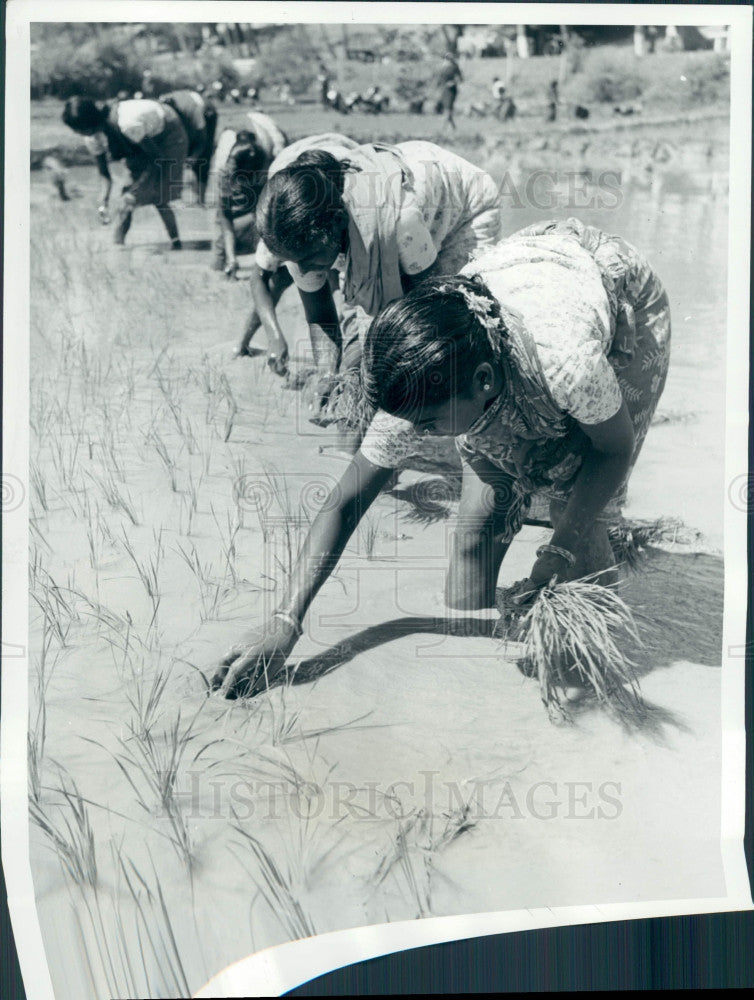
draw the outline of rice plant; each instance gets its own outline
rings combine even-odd
[[[643,706],[634,664],[620,649],[619,642],[624,636],[641,646],[641,641],[631,610],[613,588],[594,582],[599,573],[581,579],[544,587],[519,623],[512,637],[523,644],[522,657],[525,672],[537,677],[543,702],[552,721],[569,720],[564,692],[575,685],[591,690],[603,706],[615,708],[624,720],[641,717]]]
[[[191,543],[189,552],[178,543],[176,550],[190,570],[198,585],[201,608],[201,617],[203,621],[211,620],[216,617],[226,592],[222,583],[218,583],[214,578],[213,565],[209,562],[203,563],[198,553],[195,545]]]
[[[229,440],[233,429],[235,418],[238,412],[238,406],[231,387],[226,376],[222,373],[220,376],[220,388],[224,400],[226,404],[227,411],[222,433],[222,439],[226,444]]]
[[[253,870],[249,869],[242,858],[236,855],[242,865],[253,880],[259,893],[276,919],[291,940],[313,936],[317,933],[312,919],[298,898],[299,894],[290,868],[286,861],[278,862],[260,841],[236,822],[232,827],[243,839],[240,845],[245,848],[250,859],[255,863]]]
[[[233,496],[236,507],[236,513],[238,525],[242,528],[244,527],[245,499],[242,484],[246,481],[247,473],[246,456],[244,452],[239,455],[233,458],[231,465],[233,476]]]
[[[74,781],[69,778],[70,788],[63,779],[57,791],[63,796],[65,805],[59,806],[57,820],[43,810],[38,801],[31,800],[29,806],[31,821],[46,835],[48,847],[53,850],[65,871],[76,885],[93,887],[97,885],[98,871],[94,837],[86,805]]]
[[[157,814],[168,820],[169,829],[168,838],[181,860],[191,869],[194,862],[194,850],[186,818],[180,801],[179,782],[185,756],[197,735],[194,730],[202,705],[188,724],[183,728],[180,708],[172,724],[157,734],[152,727],[139,736],[134,734],[128,739],[117,738],[120,750],[114,753],[96,740],[87,740],[104,750],[111,756],[135,794],[137,803],[149,815]],[[203,746],[193,757],[192,764],[216,741],[212,741]]]
[[[374,556],[376,544],[380,532],[378,519],[368,515],[361,520],[358,526],[358,536],[365,555],[368,560],[372,560]]]
[[[102,886],[74,886],[76,897],[69,888],[72,921],[79,938],[78,949],[85,960],[93,995],[107,995],[115,998],[173,996],[189,997],[191,991],[178,938],[151,854],[152,876],[145,876],[123,850],[122,844],[112,843],[111,852],[115,883],[111,891],[105,891]]]
[[[63,596],[63,591],[55,582],[49,574],[45,573],[39,577],[37,587],[29,593],[42,612],[46,630],[48,626],[54,631],[61,646],[66,646],[68,636],[72,623],[79,620],[79,615],[75,606],[70,600]]]
[[[75,491],[76,487],[76,480],[79,467],[78,459],[81,437],[77,435],[70,449],[66,447],[62,438],[54,436],[50,438],[52,447],[51,454],[53,465],[57,473],[61,485],[64,490]]]
[[[155,546],[152,554],[145,560],[140,561],[136,555],[125,531],[123,531],[123,543],[125,551],[135,566],[138,576],[142,583],[151,602],[153,611],[152,621],[150,625],[155,621],[160,602],[159,571],[163,553],[162,535],[163,527],[157,532],[153,531]]]
[[[218,530],[218,536],[225,560],[228,575],[234,587],[238,585],[238,576],[236,570],[236,560],[237,556],[236,539],[241,526],[238,521],[233,522],[230,512],[226,512],[226,522],[223,526],[218,519],[213,506],[210,504],[210,510]]]
[[[375,888],[383,884],[389,875],[400,876],[404,883],[416,908],[416,917],[432,916],[432,881],[438,855],[465,833],[475,827],[475,822],[471,817],[471,802],[464,802],[456,808],[437,817],[423,809],[397,821],[397,829],[389,848],[383,855],[371,879]]]
[[[86,474],[99,489],[103,497],[112,509],[123,511],[135,527],[139,522],[132,496],[124,486],[118,486],[110,469],[105,466],[104,473],[98,474],[87,470]]]
[[[32,487],[41,506],[45,513],[49,512],[50,504],[45,476],[42,473],[37,465],[32,461],[30,464],[30,480]]]
[[[46,619],[42,635],[42,643],[35,676],[35,691],[36,711],[30,710],[27,737],[27,756],[30,794],[34,802],[40,803],[42,788],[42,771],[45,755],[47,728],[47,691],[53,671],[61,654],[60,648],[52,659],[50,655],[53,639],[53,633]]]
[[[129,659],[130,676],[126,691],[126,697],[133,713],[128,725],[130,731],[138,740],[146,740],[159,719],[161,714],[161,706],[166,687],[172,673],[173,662],[166,667],[158,666],[153,672],[151,680],[145,683],[145,661],[143,657],[137,669]]]
[[[152,430],[148,437],[148,441],[152,444],[158,457],[164,466],[170,478],[171,489],[174,493],[178,491],[177,478],[177,465],[174,457],[170,454],[162,437],[156,430]]]

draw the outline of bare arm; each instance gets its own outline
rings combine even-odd
[[[342,340],[336,308],[332,292],[327,282],[322,288],[315,292],[306,292],[299,289],[300,295],[309,327],[315,361],[318,371],[323,375],[337,372],[340,362],[342,346]]]
[[[288,345],[276,315],[275,308],[284,290],[293,283],[287,268],[281,267],[276,271],[264,270],[253,264],[250,282],[253,304],[246,322],[241,343],[236,352],[239,357],[246,354],[251,340],[261,325],[264,325],[268,343],[268,365],[278,375],[286,375],[288,368]]]
[[[226,269],[234,270],[237,264],[236,257],[236,238],[232,220],[232,215],[222,207],[220,207],[217,214],[217,219],[221,232],[225,249]]]
[[[501,540],[513,494],[511,478],[482,455],[464,460],[462,491],[452,545],[450,564],[446,580],[445,602],[448,607],[458,609],[476,609],[494,606],[495,600],[495,589],[500,566],[511,542]]]
[[[578,424],[590,440],[591,446],[584,457],[571,494],[550,543],[573,553],[592,529],[596,518],[602,511],[621,483],[629,468],[635,445],[633,426],[624,400],[619,411],[606,421],[593,425]],[[537,585],[547,583],[553,574],[563,570],[563,563],[559,556],[543,555],[534,565],[529,578]]]
[[[94,158],[100,175],[105,181],[101,200],[100,204],[105,207],[108,203],[112,187],[112,178],[110,172],[106,153],[101,153]]]
[[[260,633],[235,647],[221,663],[212,681],[214,688],[221,687],[226,698],[251,693],[263,672],[267,680],[282,669],[298,638],[298,631],[291,623],[301,621],[316,595],[335,568],[344,549],[360,520],[392,473],[392,469],[384,469],[371,464],[359,451],[351,461],[337,487],[331,492],[314,521],[297,560],[285,596],[278,608],[283,618],[272,615]]]

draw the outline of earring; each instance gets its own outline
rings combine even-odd
[[[489,391],[491,387],[492,386],[488,383],[484,383],[483,386],[483,390],[485,391]]]

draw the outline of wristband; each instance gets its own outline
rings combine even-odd
[[[558,556],[565,560],[571,568],[576,562],[576,558],[573,553],[566,549],[552,544],[544,544],[535,551],[538,558],[545,554],[549,554]]]
[[[299,638],[300,638],[303,632],[301,625],[291,614],[283,611],[275,611],[272,616],[286,622],[288,624],[293,628]]]

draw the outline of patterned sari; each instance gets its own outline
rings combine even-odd
[[[635,448],[628,474],[599,518],[609,522],[618,519],[625,500],[628,477],[639,454],[667,375],[670,343],[670,316],[667,295],[652,268],[630,244],[571,218],[563,222],[543,222],[518,232],[495,247],[482,251],[461,273],[480,276],[494,292],[494,277],[511,266],[511,259],[531,263],[531,283],[517,289],[518,306],[530,302],[536,316],[548,315],[552,329],[562,322],[566,341],[570,334],[569,322],[587,329],[595,316],[605,314],[603,349],[609,366],[605,392],[616,393],[615,379],[634,426]],[[519,313],[497,295],[507,330],[500,346],[504,390],[473,427],[455,441],[463,463],[484,456],[509,477],[509,507],[503,538],[510,541],[527,517],[549,521],[549,501],[566,503],[590,441],[575,419],[553,396],[554,375],[549,371],[545,353]],[[421,437],[399,418],[378,412],[361,446],[367,459],[385,467],[410,467],[413,456],[442,451],[444,439]],[[543,237],[553,237],[552,245],[572,271],[571,283],[585,294],[580,316],[564,310],[537,270],[537,261],[550,249]],[[583,423],[600,423],[599,379],[592,379],[580,390],[579,413],[592,413]],[[606,309],[590,259],[596,265],[607,302]],[[577,348],[570,355],[575,369],[581,363]],[[559,380],[568,384],[569,373],[557,372]],[[570,383],[579,383],[576,370]],[[594,393],[594,399],[584,398],[584,393]],[[593,281],[587,293],[587,276]],[[601,300],[595,307],[590,298]]]

